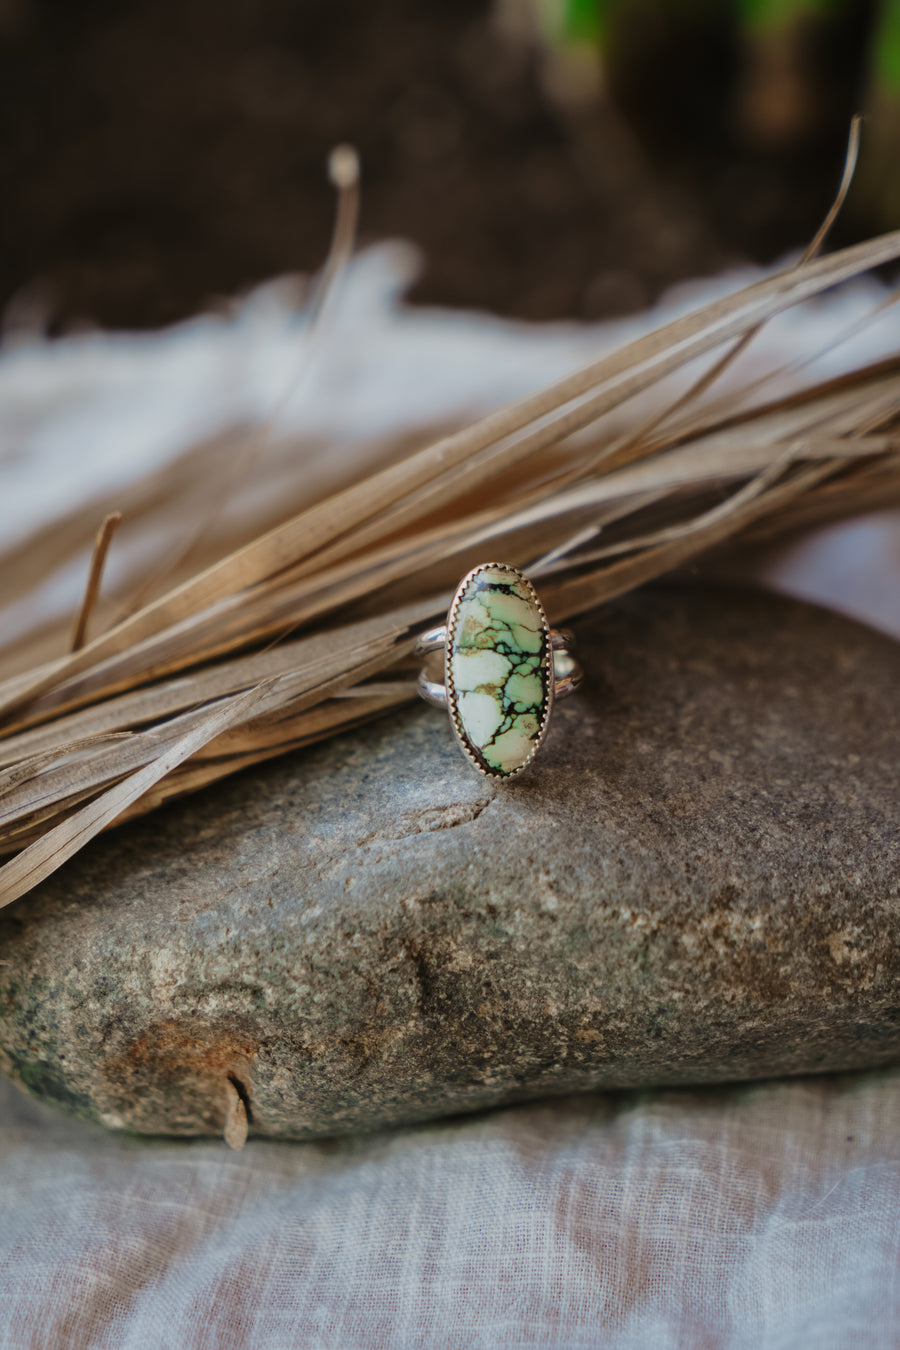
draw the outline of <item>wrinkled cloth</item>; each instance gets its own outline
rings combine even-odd
[[[468,1119],[341,1141],[295,1144],[254,1141],[236,1155],[219,1143],[127,1139],[57,1114],[0,1083],[0,1347],[4,1350],[320,1350],[596,1350],[798,1350],[895,1349],[900,1336],[900,1070],[725,1088],[589,1095],[498,1110]]]

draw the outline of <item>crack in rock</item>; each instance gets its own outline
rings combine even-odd
[[[374,842],[397,841],[436,831],[458,828],[476,821],[494,800],[492,796],[476,802],[451,803],[444,805],[407,810],[401,814],[393,831],[381,828],[359,838],[351,847],[364,848]]]

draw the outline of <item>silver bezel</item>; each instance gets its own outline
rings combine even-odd
[[[528,768],[544,739],[554,704],[554,672],[550,625],[545,610],[530,580],[518,569],[505,563],[490,562],[474,567],[460,582],[448,612],[444,653],[444,678],[450,717],[458,743],[470,761],[484,776],[503,782],[512,781]],[[451,660],[461,600],[470,583],[481,573],[492,569],[508,572],[525,586],[540,617],[544,636],[541,664],[541,671],[544,694],[539,730],[528,758],[510,774],[492,769],[481,762],[463,730],[459,717],[456,692],[452,677]]]

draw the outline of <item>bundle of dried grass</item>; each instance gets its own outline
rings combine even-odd
[[[342,731],[416,696],[411,660],[416,634],[445,613],[457,578],[474,564],[493,558],[516,564],[537,579],[552,622],[563,622],[644,583],[741,534],[781,531],[900,499],[900,355],[835,379],[799,387],[777,399],[759,379],[717,398],[714,381],[768,319],[856,275],[900,257],[900,231],[817,260],[831,216],[799,265],[677,319],[553,385],[410,454],[396,446],[384,465],[304,508],[302,480],[268,498],[248,532],[247,520],[225,538],[213,512],[174,562],[161,563],[142,594],[98,603],[103,557],[116,520],[101,527],[74,642],[70,623],[50,626],[9,648],[0,660],[0,852],[14,855],[0,869],[0,905],[22,896],[104,828],[264,759]],[[89,522],[80,512],[0,559],[12,599],[26,600],[43,579],[79,546]],[[193,499],[207,477],[203,456],[192,450],[174,467],[141,485],[123,505],[126,521],[158,515]],[[689,362],[706,357],[714,363],[673,403],[643,422],[634,413],[635,402]],[[345,172],[337,254],[347,252],[355,179]],[[260,473],[258,448],[238,462]],[[631,408],[627,432],[620,411]]]

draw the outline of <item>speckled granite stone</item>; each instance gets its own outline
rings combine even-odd
[[[878,1064],[900,1057],[900,853],[898,815],[900,648],[884,638],[815,609],[768,597],[672,589],[629,598],[580,628],[581,654],[590,679],[582,693],[557,706],[546,743],[528,773],[512,784],[485,779],[462,757],[446,717],[419,704],[354,734],[266,766],[100,839],[46,884],[0,917],[0,1062],[37,1094],[121,1129],[182,1134],[219,1132],[237,1089],[251,1102],[251,1132],[304,1137],[373,1127],[576,1088],[711,1081]]]

